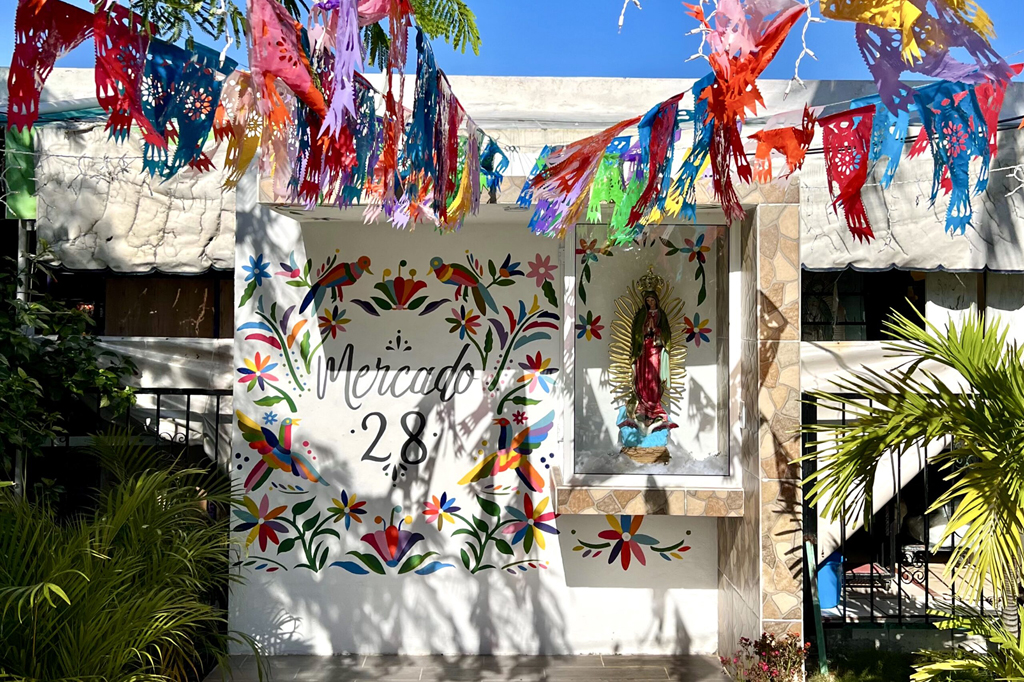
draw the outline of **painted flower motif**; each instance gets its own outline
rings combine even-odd
[[[579,241],[579,246],[576,250],[576,255],[581,256],[581,265],[585,265],[590,262],[597,262],[600,255],[610,255],[610,250],[607,246],[598,248],[596,239],[587,242],[584,238]]]
[[[519,363],[519,367],[525,371],[524,375],[520,377],[517,381],[521,383],[528,383],[528,392],[533,392],[535,388],[539,387],[542,391],[546,393],[550,392],[552,381],[548,375],[554,373],[555,369],[549,369],[550,359],[543,359],[539,350],[534,357],[527,355],[526,363]]]
[[[623,570],[628,570],[632,555],[642,565],[646,565],[646,559],[642,549],[643,545],[651,546],[657,544],[657,540],[650,536],[637,533],[644,519],[644,516],[636,516],[624,515],[617,517],[609,514],[606,518],[611,529],[603,531],[598,534],[600,538],[616,542],[609,553],[609,564],[613,563],[619,556]]]
[[[337,333],[346,331],[344,325],[350,323],[351,319],[345,317],[346,310],[342,308],[339,312],[339,308],[336,304],[331,311],[325,308],[322,315],[318,317],[318,325],[322,337],[326,337],[329,332],[332,339],[336,337]]]
[[[694,342],[696,347],[700,347],[702,342],[706,343],[710,341],[709,334],[714,330],[707,326],[707,321],[701,319],[700,314],[697,312],[692,320],[688,317],[684,316],[684,324],[683,333],[686,334],[686,342]]]
[[[278,366],[277,363],[270,363],[270,355],[262,356],[258,351],[252,360],[248,359],[244,359],[245,367],[236,369],[242,376],[237,383],[248,383],[247,391],[252,391],[257,383],[262,391],[266,389],[265,381],[278,381],[277,377],[268,373]]]
[[[451,308],[452,316],[445,320],[453,325],[449,331],[451,333],[458,332],[460,340],[465,340],[467,333],[473,335],[477,335],[477,330],[480,326],[481,315],[475,315],[473,309],[466,310],[464,305],[458,310]]]
[[[602,338],[600,332],[604,329],[604,325],[599,324],[601,320],[601,316],[594,317],[593,312],[588,310],[585,318],[582,314],[578,317],[579,321],[576,325],[577,339],[581,339],[585,337],[588,342],[594,338],[599,340]]]
[[[556,535],[560,532],[548,523],[558,516],[553,512],[544,512],[551,499],[546,497],[534,507],[533,502],[529,494],[525,494],[523,500],[523,511],[511,506],[506,506],[506,511],[516,520],[502,529],[504,534],[514,534],[511,543],[514,545],[523,542],[525,552],[530,552],[535,542],[541,549],[545,549],[544,533]]]
[[[276,423],[278,419],[278,414],[271,412],[266,412],[263,416],[263,421],[265,425],[272,425]]]
[[[374,302],[383,310],[418,310],[427,300],[427,296],[417,297],[419,293],[427,287],[427,282],[415,279],[416,273],[415,269],[410,270],[408,277],[402,275],[402,268],[407,267],[407,260],[402,260],[399,264],[398,276],[391,278],[391,269],[384,270],[382,281],[375,285],[374,289],[383,295],[385,299],[373,298]]]
[[[525,424],[527,420],[527,416],[524,410],[519,410],[514,413],[512,418],[514,423],[518,425]]]
[[[296,262],[294,252],[289,253],[289,259],[288,263],[282,262],[279,263],[281,270],[274,274],[286,277],[290,279],[295,279],[301,276],[302,271]]]
[[[349,530],[352,522],[358,523],[362,523],[360,516],[365,514],[366,510],[362,508],[366,505],[366,501],[357,501],[357,495],[348,496],[347,491],[342,490],[341,499],[331,498],[334,505],[326,510],[334,516],[333,523],[337,523],[344,520],[346,530]]]
[[[542,257],[540,254],[536,254],[534,261],[528,263],[529,269],[527,272],[526,277],[534,280],[538,288],[542,287],[546,281],[554,281],[555,278],[554,273],[557,267],[551,263],[551,256]]]
[[[249,256],[249,265],[242,265],[242,269],[247,273],[244,282],[255,281],[256,286],[261,286],[263,281],[270,278],[269,267],[269,263],[265,261],[263,255],[259,254],[256,258]]]
[[[394,521],[394,513],[401,513],[401,507],[396,507],[392,510],[390,523],[382,530],[363,535],[361,540],[369,544],[388,567],[396,567],[405,557],[416,543],[424,539],[422,535],[402,529],[402,524],[412,524],[412,516],[401,517],[396,525]],[[379,516],[374,519],[377,524],[384,524],[384,519]]]
[[[424,503],[424,516],[427,522],[432,524],[436,521],[438,530],[440,531],[445,521],[454,524],[455,520],[452,515],[462,509],[459,507],[455,506],[455,498],[448,498],[445,491],[440,498],[433,496],[431,500]]]
[[[520,267],[520,262],[511,263],[511,254],[507,254],[502,264],[498,269],[498,272],[501,277],[507,279],[516,276],[523,276],[524,274]]]
[[[947,145],[947,150],[950,157],[955,158],[961,153],[967,151],[967,144],[968,136],[961,123],[951,122],[947,122],[943,128],[943,135]]]
[[[860,168],[862,157],[861,153],[849,146],[846,146],[836,154],[836,167],[840,174],[845,175],[851,175]]]
[[[246,539],[246,548],[258,539],[261,551],[266,551],[268,541],[277,546],[280,542],[277,533],[288,533],[287,527],[283,523],[273,520],[287,510],[287,506],[280,506],[270,510],[268,496],[264,495],[258,506],[249,496],[243,497],[244,510],[235,509],[234,513],[241,522],[232,529],[237,532],[250,531]]]
[[[702,264],[706,263],[706,254],[711,251],[710,246],[704,244],[705,238],[705,234],[700,234],[696,240],[684,239],[684,245],[679,251],[688,255],[688,262],[692,262],[696,260]]]

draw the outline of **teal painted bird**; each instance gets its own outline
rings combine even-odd
[[[310,290],[304,298],[300,307],[300,313],[304,313],[312,301],[314,305],[314,312],[319,310],[328,289],[334,288],[337,292],[339,299],[344,301],[342,287],[353,285],[364,273],[374,274],[369,269],[371,262],[369,257],[364,256],[352,263],[339,263],[326,272],[311,286]]]
[[[492,296],[473,270],[459,264],[446,264],[441,257],[433,257],[430,262],[430,266],[439,281],[457,287],[455,297],[459,297],[465,289],[471,292],[478,309],[482,312],[488,308],[495,313],[500,312]]]

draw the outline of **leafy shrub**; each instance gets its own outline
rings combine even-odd
[[[230,578],[227,514],[211,515],[211,506],[227,508],[231,498],[228,480],[213,469],[166,466],[157,452],[122,433],[93,438],[91,449],[111,476],[107,486],[97,492],[97,509],[68,521],[60,521],[45,502],[20,499],[0,489],[0,677],[22,680],[92,679],[107,682],[200,680],[202,671],[213,661],[225,664],[228,642],[251,639],[227,632],[227,612],[221,604]]]

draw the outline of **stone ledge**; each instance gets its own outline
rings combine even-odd
[[[658,489],[569,485],[563,483],[559,469],[554,467],[552,479],[553,498],[556,512],[560,514],[602,515],[613,514],[722,517],[742,517],[744,513],[744,495],[742,490],[683,488]]]

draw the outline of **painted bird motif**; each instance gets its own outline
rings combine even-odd
[[[471,268],[455,263],[446,264],[441,257],[433,257],[430,262],[430,266],[437,278],[440,282],[456,286],[456,299],[460,296],[464,288],[470,291],[479,310],[483,311],[488,308],[495,313],[500,312],[490,292],[482,283],[477,275]]]
[[[328,289],[334,288],[338,294],[339,300],[344,300],[342,287],[351,286],[365,273],[374,274],[369,270],[371,262],[369,257],[363,255],[354,263],[339,263],[330,269],[315,281],[301,303],[299,312],[303,313],[313,302],[315,311],[319,311]]]
[[[237,422],[245,440],[249,443],[249,447],[257,451],[262,457],[249,474],[244,483],[246,492],[259,488],[265,483],[274,469],[290,472],[294,475],[314,483],[328,484],[321,476],[314,466],[299,452],[293,451],[292,442],[292,426],[299,424],[299,419],[284,418],[276,435],[267,427],[262,427],[249,417],[240,411],[236,411]]]
[[[512,427],[508,419],[503,418],[495,419],[493,423],[500,426],[497,451],[486,457],[458,482],[462,486],[513,468],[529,490],[540,493],[544,487],[544,479],[528,460],[529,455],[539,449],[553,427],[555,414],[552,410],[545,417],[512,437]]]

